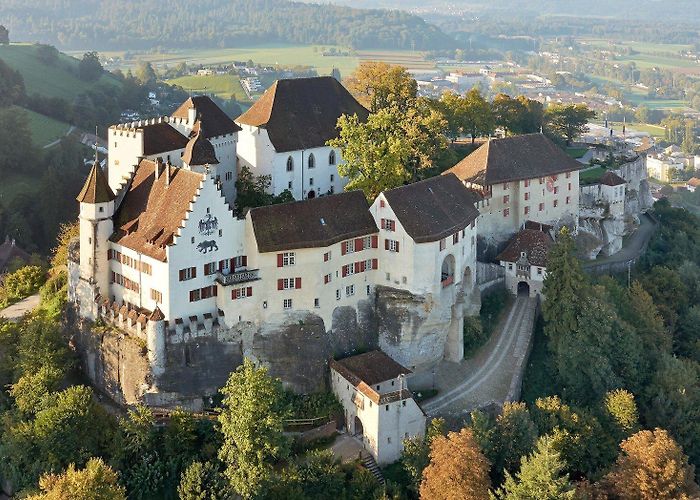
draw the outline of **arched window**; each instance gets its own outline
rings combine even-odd
[[[310,154],[308,158],[308,168],[311,169],[315,168],[315,158],[313,154]]]
[[[292,156],[289,156],[287,160],[286,166],[286,170],[289,172],[292,172],[293,170],[293,160]]]
[[[328,161],[329,165],[335,165],[336,163],[336,155],[334,150],[331,150],[329,154],[329,158]]]

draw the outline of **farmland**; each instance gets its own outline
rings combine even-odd
[[[68,131],[70,127],[68,124],[26,109],[22,109],[27,114],[29,126],[34,144],[40,148],[64,136]]]
[[[223,99],[228,99],[232,98],[239,102],[247,101],[248,99],[240,83],[240,78],[235,75],[224,74],[226,75],[211,75],[203,76],[193,75],[167,80],[167,84],[180,86],[189,91],[197,93],[213,94]]]

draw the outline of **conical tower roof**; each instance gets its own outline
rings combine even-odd
[[[183,162],[190,166],[198,166],[218,164],[219,162],[216,156],[214,148],[210,141],[204,135],[202,124],[198,121],[195,125],[196,135],[188,142],[182,157]]]
[[[81,203],[105,203],[114,200],[116,197],[110,187],[103,171],[98,162],[95,161],[82,189],[76,199]]]

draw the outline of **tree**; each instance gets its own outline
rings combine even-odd
[[[347,79],[345,83],[347,88],[361,104],[374,113],[387,108],[396,108],[401,112],[405,112],[412,107],[417,96],[417,83],[403,67],[393,65],[383,62],[363,62]]]
[[[650,272],[645,275],[642,281],[643,287],[652,298],[657,309],[668,328],[673,330],[680,315],[684,312],[688,305],[688,291],[679,274],[676,270],[661,266],[655,266]]]
[[[10,301],[17,301],[27,297],[36,293],[46,280],[46,274],[45,270],[37,266],[25,266],[5,277],[3,286]]]
[[[693,469],[682,449],[669,435],[665,430],[657,428],[653,431],[643,430],[633,435],[621,444],[621,451],[613,470],[604,478],[617,498],[648,500],[676,500],[696,498],[700,491],[695,481]]]
[[[595,112],[591,110],[585,104],[570,104],[568,105],[555,105],[548,108],[545,113],[545,118],[548,129],[558,136],[565,139],[568,147],[575,138],[588,131],[588,122],[596,116]]]
[[[1,25],[0,26],[0,45],[9,45],[10,41],[9,35],[9,31],[5,26]]]
[[[464,98],[464,119],[462,127],[465,132],[470,134],[472,144],[474,144],[476,137],[490,135],[493,131],[495,126],[494,117],[490,104],[481,94],[478,88],[472,88]]]
[[[136,78],[144,85],[151,85],[156,83],[157,79],[157,75],[150,62],[146,61],[141,61],[136,69],[135,74]]]
[[[59,52],[54,46],[43,44],[39,44],[36,50],[37,58],[41,60],[45,64],[52,66],[58,62],[59,56]]]
[[[618,443],[623,438],[627,437],[638,430],[640,426],[637,406],[635,402],[633,394],[623,389],[618,389],[608,392],[605,396],[603,404],[605,413],[614,427],[613,432]]]
[[[537,429],[525,404],[520,402],[505,402],[502,413],[496,418],[492,441],[493,445],[494,455],[491,461],[496,471],[513,471],[522,457],[531,451],[537,439]]]
[[[682,142],[681,147],[684,152],[688,154],[694,154],[696,147],[695,122],[689,119],[685,121],[685,125],[684,138]]]
[[[547,275],[544,280],[543,293],[546,298],[542,305],[542,313],[545,320],[545,330],[551,349],[556,352],[559,341],[570,332],[577,328],[578,324],[577,317],[580,309],[579,305],[586,289],[586,281],[579,262],[574,253],[574,241],[568,229],[564,227],[560,231],[555,244],[549,253],[547,267]]]
[[[180,482],[177,489],[178,496],[180,500],[225,500],[233,497],[225,481],[225,479],[216,466],[209,462],[203,462],[195,461],[190,464],[182,474]]]
[[[244,498],[250,498],[258,494],[266,482],[271,478],[273,464],[289,456],[289,443],[283,432],[283,422],[287,414],[287,407],[284,402],[284,394],[280,380],[269,377],[265,367],[256,368],[252,361],[247,359],[231,375],[221,391],[224,396],[223,409],[219,417],[224,441],[219,453],[220,458],[226,466],[225,473],[235,491]]]
[[[91,51],[84,54],[78,66],[78,73],[81,80],[88,81],[95,81],[99,79],[103,72],[103,68],[100,62],[97,52]]]
[[[24,80],[21,74],[17,71],[13,69],[0,58],[0,107],[6,107],[23,102],[26,97],[26,93]],[[8,110],[14,113],[16,110]]]
[[[480,500],[488,497],[490,485],[489,472],[490,464],[481,451],[470,429],[464,427],[459,433],[451,432],[446,436],[438,436],[433,440],[430,450],[430,462],[424,471],[420,489],[420,497],[424,500],[455,500],[459,499],[470,500]]]
[[[29,496],[29,500],[62,500],[66,499],[77,500],[126,500],[125,488],[118,484],[118,478],[116,472],[107,465],[99,458],[92,458],[87,463],[84,469],[78,471],[74,465],[70,464],[65,472],[59,475],[49,474],[42,476],[39,482],[39,486],[42,491],[40,494]]]
[[[408,487],[413,492],[418,493],[423,476],[423,472],[425,468],[429,463],[430,447],[434,438],[445,434],[445,421],[441,418],[434,418],[430,423],[424,437],[415,437],[404,440],[403,445],[403,450],[401,458],[401,465],[410,480]]]
[[[51,403],[49,397],[57,388],[64,374],[60,369],[52,366],[43,366],[36,372],[32,372],[22,375],[16,383],[11,386],[10,394],[13,398],[18,409],[25,415],[33,415]]]
[[[536,450],[528,456],[522,458],[520,470],[514,479],[507,471],[504,484],[496,493],[497,498],[505,500],[556,500],[573,499],[575,495],[575,490],[564,471],[566,466],[555,446],[553,438],[549,436],[542,436],[537,443]]]
[[[267,175],[255,176],[249,167],[243,165],[236,181],[237,198],[236,199],[236,208],[241,212],[248,209],[280,203],[295,201],[289,190],[285,190],[277,196],[270,194],[271,176]]]
[[[285,469],[282,475],[281,480],[271,487],[268,497],[274,500],[322,500],[330,498],[343,498],[346,492],[344,472],[341,468],[339,460],[335,458],[330,450],[313,451],[301,457]]]
[[[493,101],[492,106],[495,121],[495,125],[504,129],[506,135],[518,134],[522,132],[522,125],[527,110],[521,101],[512,98],[506,94],[501,93],[496,95]]]

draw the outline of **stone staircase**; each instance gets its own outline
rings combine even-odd
[[[366,454],[362,459],[362,464],[366,469],[370,471],[380,484],[385,485],[385,479],[378,465],[372,455]]]

